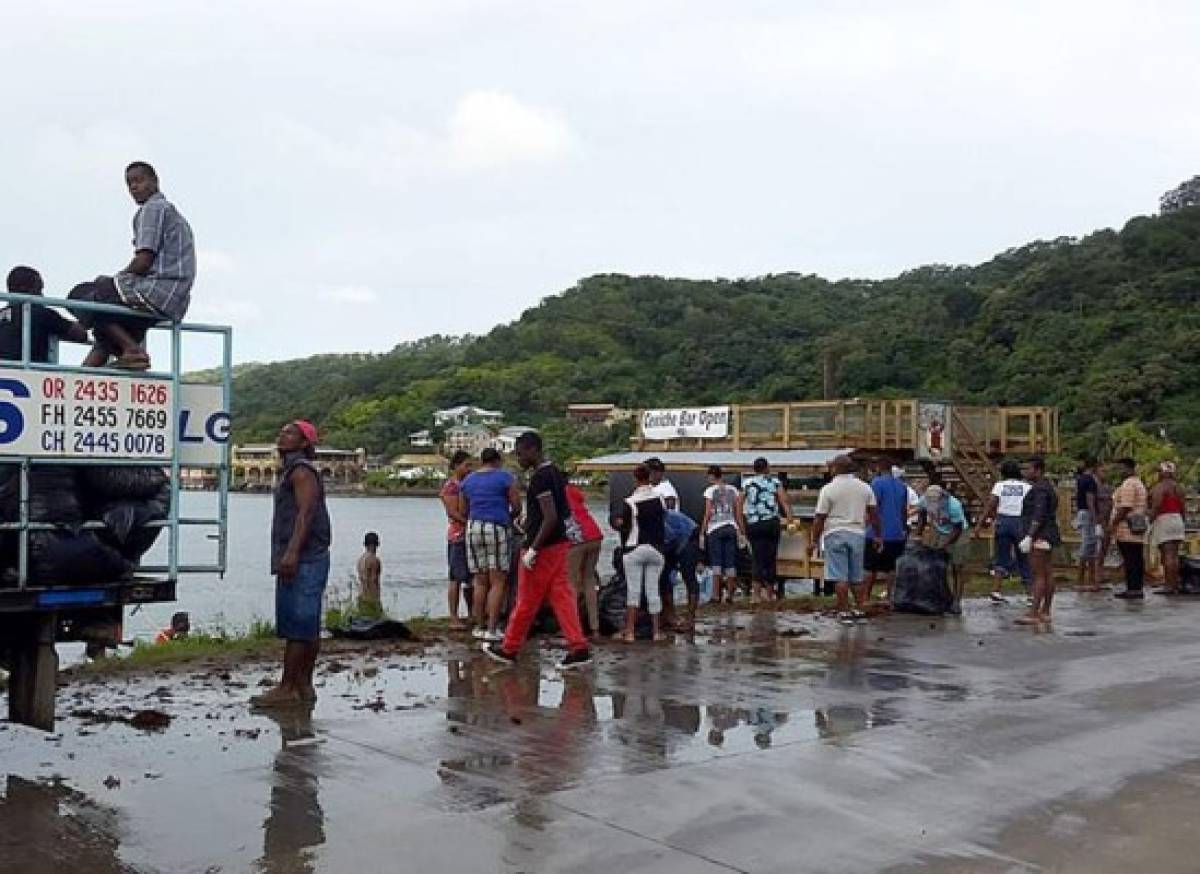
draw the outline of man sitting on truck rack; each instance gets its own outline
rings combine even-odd
[[[87,331],[82,325],[61,315],[56,311],[46,306],[31,306],[30,352],[30,362],[44,363],[50,360],[50,339],[56,337],[72,342],[83,343],[88,342],[89,338]],[[0,360],[20,361],[22,354],[23,305],[13,303],[0,310]],[[9,293],[42,296],[43,280],[37,270],[27,266],[16,266],[8,273],[6,288]]]
[[[151,363],[143,344],[148,328],[157,320],[183,321],[190,302],[190,292],[197,272],[192,231],[187,221],[159,190],[156,170],[148,163],[136,160],[127,167],[125,176],[129,192],[139,207],[133,219],[134,255],[129,264],[114,277],[102,276],[73,288],[67,297],[88,302],[127,306],[141,314],[118,316],[99,313],[79,313],[80,322],[93,329],[96,343],[83,362],[84,366],[101,367],[116,355],[115,367],[133,370],[147,370]]]

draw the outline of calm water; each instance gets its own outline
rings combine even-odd
[[[446,616],[445,516],[437,497],[329,497],[329,506],[334,528],[333,556],[327,602],[349,598],[364,533],[375,530],[381,537],[384,606],[392,616]],[[243,630],[256,619],[273,619],[274,580],[269,573],[268,534],[272,504],[270,495],[238,494],[230,495],[228,571],[223,580],[215,575],[186,575],[180,580],[177,603],[147,605],[135,613],[127,609],[125,637],[146,637],[168,624],[173,610],[189,610],[194,628]],[[181,562],[201,564],[215,561],[216,543],[206,539],[207,529],[185,528],[181,536]],[[181,512],[192,517],[215,515],[216,495],[208,493],[185,492]],[[165,563],[165,534],[147,559]],[[603,501],[592,501],[592,511],[605,529],[606,510]],[[616,535],[608,533],[610,549]]]

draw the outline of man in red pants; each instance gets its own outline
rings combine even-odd
[[[575,592],[568,579],[567,556],[571,543],[567,526],[572,523],[565,491],[566,479],[556,466],[544,459],[542,441],[537,432],[526,432],[517,439],[515,450],[522,469],[534,471],[528,483],[525,519],[526,540],[521,553],[516,603],[502,643],[483,643],[482,650],[492,659],[507,664],[513,664],[542,605],[548,600],[568,645],[568,653],[558,667],[564,670],[591,664],[591,653],[580,626]]]

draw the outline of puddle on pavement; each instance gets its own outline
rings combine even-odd
[[[321,698],[314,711],[268,716],[249,712],[245,700],[274,678],[273,666],[155,673],[76,684],[60,693],[60,731],[48,736],[0,723],[8,787],[0,806],[0,848],[31,846],[26,834],[52,835],[46,845],[91,870],[313,870],[313,855],[328,841],[336,811],[354,808],[365,797],[442,810],[476,810],[512,802],[519,817],[523,801],[611,775],[648,772],[798,743],[849,744],[861,732],[905,722],[909,708],[967,697],[967,688],[947,682],[947,667],[902,659],[879,645],[870,630],[815,628],[812,621],[777,623],[756,618],[701,631],[695,644],[599,648],[595,670],[564,676],[554,671],[552,653],[530,649],[516,669],[495,665],[475,650],[453,646],[423,655],[343,654],[321,661],[315,681]],[[212,834],[175,828],[174,816],[203,805],[232,848],[213,861]],[[171,715],[170,725],[152,734],[129,725],[130,716],[149,707]],[[46,856],[19,870],[55,870],[55,858]]]

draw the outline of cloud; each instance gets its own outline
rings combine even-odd
[[[187,316],[188,321],[222,324],[243,324],[256,321],[262,317],[263,313],[262,307],[254,301],[219,296],[213,297],[206,294],[202,294],[194,297]]]
[[[42,170],[89,180],[122,181],[123,169],[128,162],[149,152],[145,139],[130,127],[115,121],[101,121],[71,129],[59,124],[45,126],[36,131],[32,154]]]
[[[449,152],[451,163],[456,168],[470,170],[519,163],[533,163],[554,160],[562,156],[570,144],[570,132],[565,122],[550,112],[524,104],[510,94],[493,91],[476,91],[463,96],[456,106],[450,125]]]
[[[199,270],[206,274],[210,272],[221,273],[228,273],[234,269],[235,263],[233,256],[222,250],[201,248],[197,252],[197,262]]]
[[[457,100],[446,124],[423,127],[389,116],[380,116],[344,133],[330,133],[293,118],[275,116],[267,121],[267,136],[288,153],[298,148],[325,166],[338,170],[360,172],[385,182],[448,173],[471,173],[500,167],[544,163],[564,156],[573,138],[567,124],[552,111],[528,105],[507,92],[473,91]]]
[[[374,303],[379,300],[379,295],[375,290],[369,287],[360,285],[349,285],[334,288],[326,291],[321,294],[322,299],[336,303],[357,304],[365,304]]]

